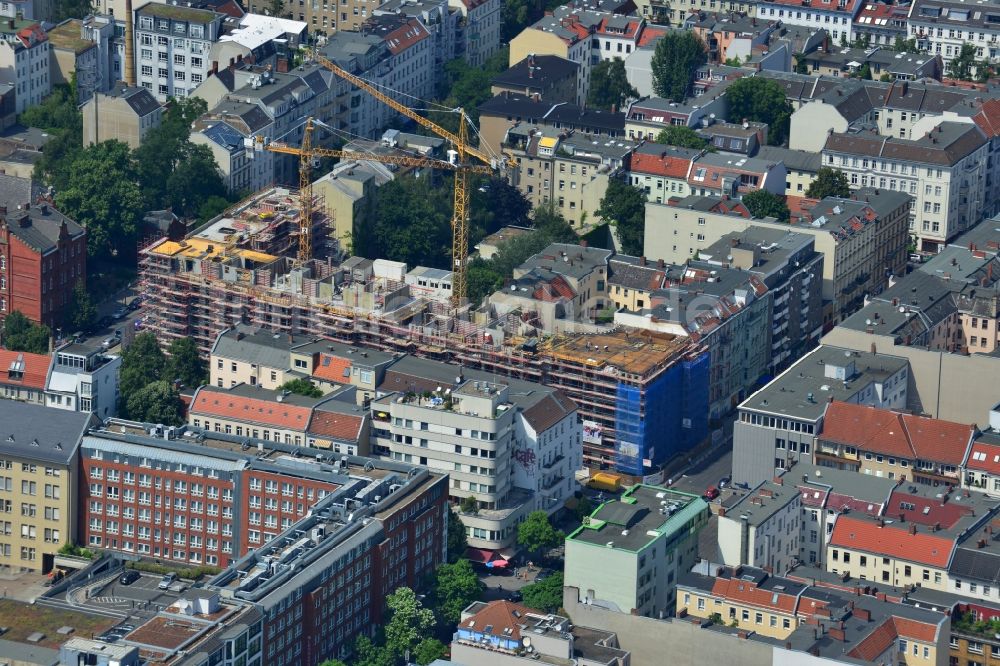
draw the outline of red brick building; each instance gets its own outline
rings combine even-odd
[[[44,323],[53,328],[61,323],[65,307],[71,302],[73,288],[78,280],[86,281],[86,237],[84,229],[46,203],[39,203],[39,193],[32,181],[0,174],[0,320],[14,310],[20,311],[32,321]]]

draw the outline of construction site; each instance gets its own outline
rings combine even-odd
[[[688,338],[626,330],[603,334],[541,336],[530,326],[536,313],[516,311],[497,317],[464,304],[455,308],[450,298],[412,289],[405,283],[406,265],[351,257],[342,262],[329,232],[334,226],[314,200],[310,225],[302,226],[299,192],[284,188],[274,188],[258,193],[180,240],[158,239],[140,251],[140,283],[147,323],[165,344],[176,338],[192,338],[205,356],[221,332],[240,323],[303,339],[329,339],[369,348],[419,356],[558,387],[577,403],[588,433],[584,446],[585,463],[594,467],[613,468],[639,475],[707,438],[708,353]],[[304,228],[312,229],[314,259],[295,259],[296,236]]]

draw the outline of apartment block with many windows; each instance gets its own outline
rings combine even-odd
[[[169,97],[186,97],[204,80],[213,67],[207,58],[211,47],[222,34],[222,23],[225,15],[211,10],[151,2],[135,10],[135,29],[136,79],[139,85],[150,90],[161,103]]]
[[[65,544],[74,540],[79,510],[77,479],[78,447],[86,429],[98,422],[91,414],[67,412],[9,400],[0,400],[0,570],[9,572],[30,571],[46,573],[52,570],[56,553]]]

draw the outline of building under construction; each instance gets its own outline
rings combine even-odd
[[[238,323],[263,328],[295,340],[323,338],[390,352],[408,353],[560,388],[577,403],[584,422],[584,455],[587,465],[642,475],[704,440],[708,434],[708,353],[686,337],[622,330],[602,334],[545,336],[525,334],[525,321],[532,321],[532,313],[512,312],[498,319],[486,311],[451,307],[447,294],[436,298],[406,285],[406,266],[395,262],[354,258],[340,263],[334,247],[326,247],[317,260],[293,261],[299,213],[297,193],[279,188],[258,194],[180,241],[158,240],[141,251],[140,278],[148,324],[165,342],[186,336],[194,339],[205,356],[220,333]],[[313,239],[328,238],[329,221],[316,213]]]

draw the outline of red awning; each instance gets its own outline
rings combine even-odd
[[[484,564],[490,561],[495,555],[494,551],[483,549],[479,549],[468,547],[466,553],[466,555],[469,560],[474,563]]]
[[[504,568],[508,566],[509,561],[501,558],[498,558],[494,560],[486,563],[487,568]]]

